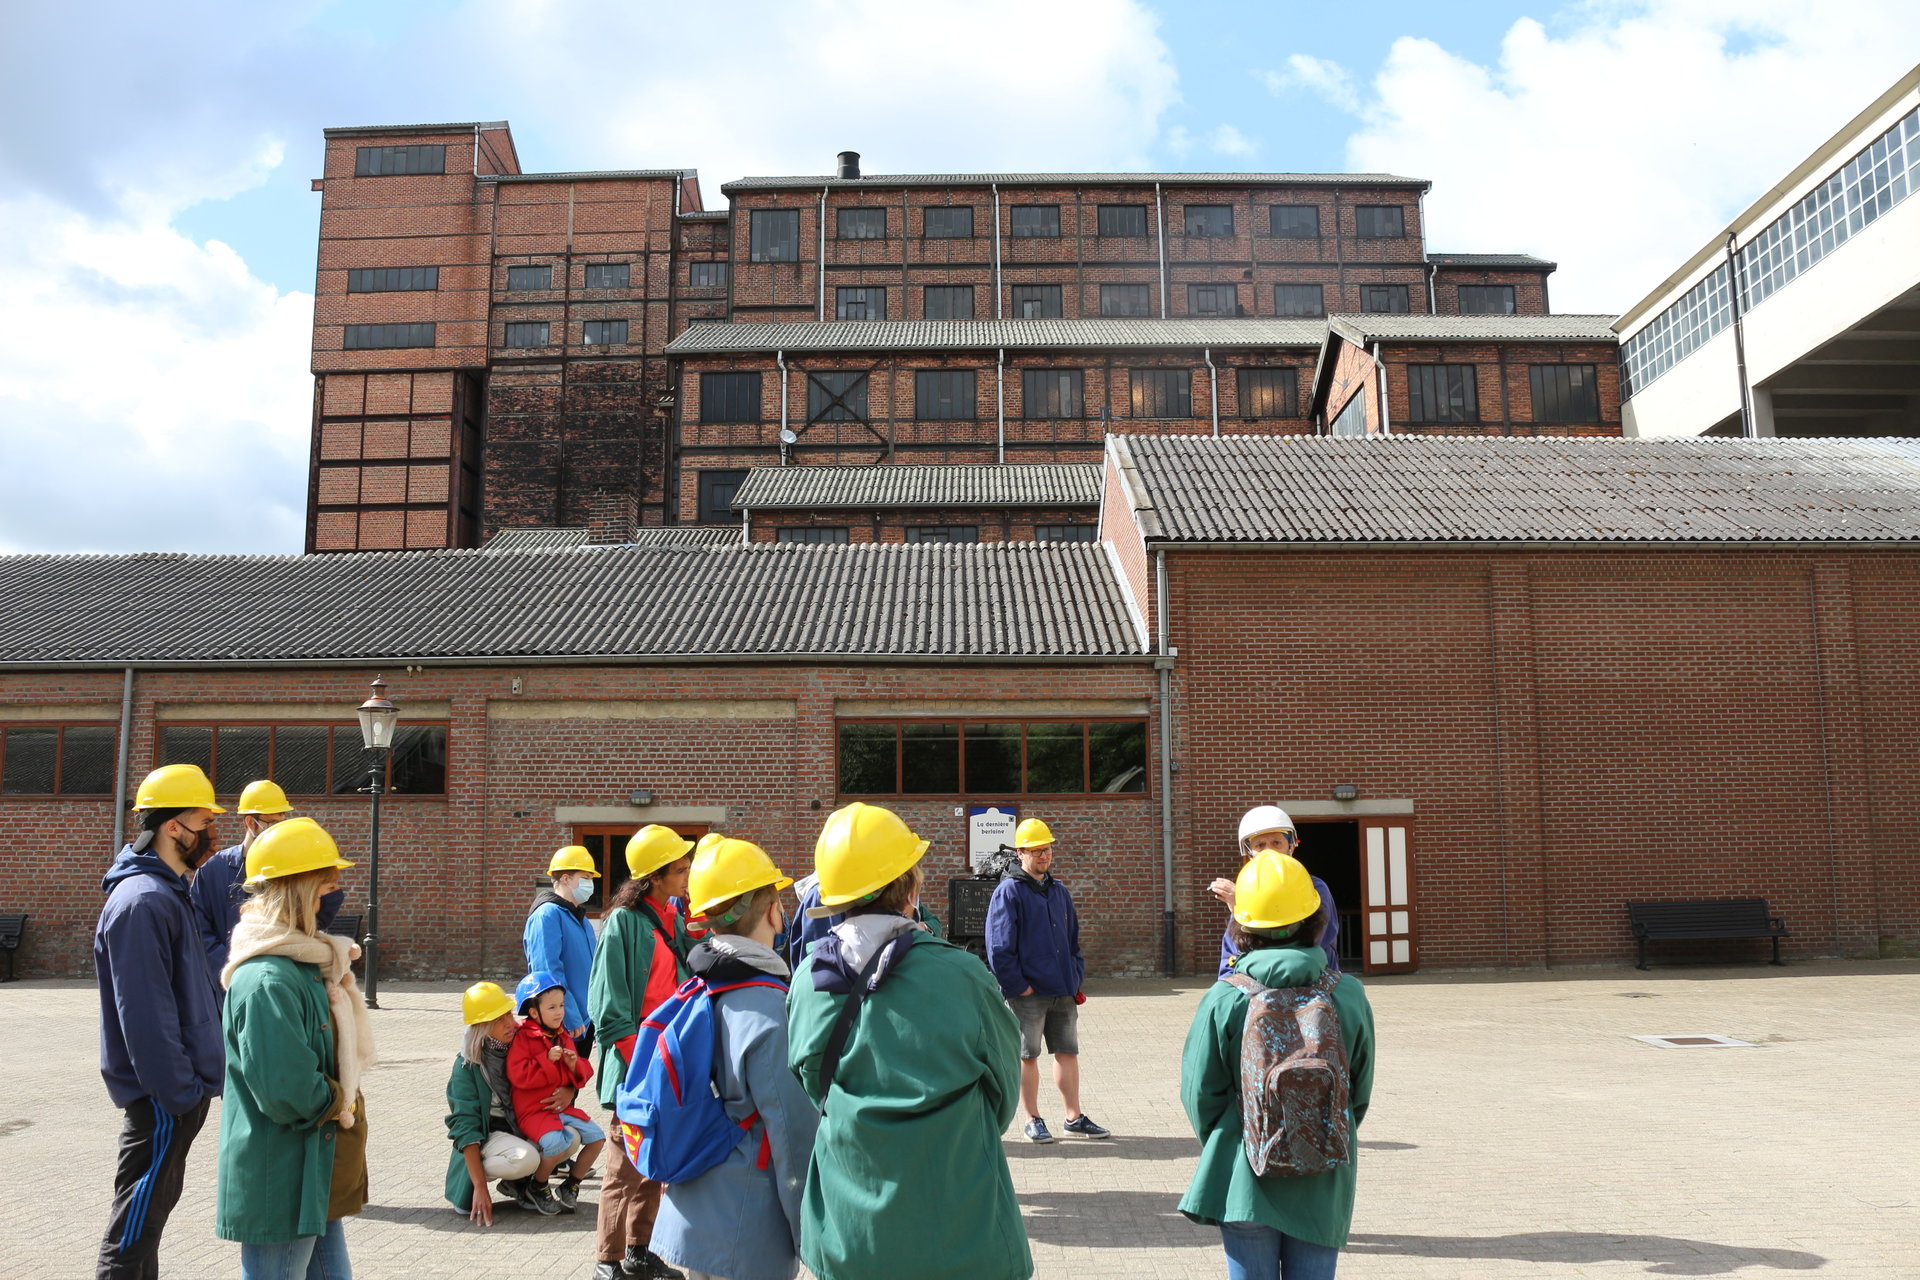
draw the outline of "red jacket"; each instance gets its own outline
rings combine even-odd
[[[581,1087],[592,1077],[593,1069],[585,1055],[578,1058],[570,1070],[564,1057],[557,1061],[549,1059],[549,1049],[557,1042],[565,1049],[575,1049],[573,1039],[564,1031],[550,1032],[532,1017],[522,1019],[506,1058],[506,1071],[511,1090],[516,1125],[527,1139],[536,1143],[546,1134],[561,1127],[560,1114],[543,1106],[558,1086]],[[571,1105],[564,1113],[585,1121],[590,1119],[582,1109]]]

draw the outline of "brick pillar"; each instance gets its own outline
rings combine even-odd
[[[1837,558],[1823,558],[1812,571],[1812,608],[1822,708],[1821,726],[1827,788],[1827,859],[1832,889],[1832,951],[1843,956],[1877,955],[1880,943],[1878,877],[1872,838],[1871,795],[1855,636],[1851,564]]]
[[[638,496],[632,489],[621,487],[602,487],[594,490],[591,500],[589,523],[589,543],[597,545],[619,545],[633,542],[638,521]]]
[[[1542,827],[1536,689],[1530,579],[1526,560],[1515,557],[1495,561],[1489,573],[1490,628],[1497,735],[1497,773],[1499,796],[1501,883],[1505,885],[1503,965],[1511,967],[1542,966],[1550,961],[1550,940],[1547,935],[1549,885]]]

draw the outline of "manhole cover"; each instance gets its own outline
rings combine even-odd
[[[1736,1047],[1758,1047],[1751,1043],[1716,1034],[1692,1034],[1688,1035],[1637,1035],[1630,1038],[1661,1048],[1678,1049]]]

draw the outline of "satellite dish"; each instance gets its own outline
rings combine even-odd
[[[797,443],[798,437],[796,433],[789,429],[782,428],[779,433],[779,439],[784,444],[791,445]]]

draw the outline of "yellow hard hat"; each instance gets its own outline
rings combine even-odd
[[[257,887],[268,880],[331,867],[346,868],[355,865],[341,858],[336,842],[313,818],[302,817],[287,820],[274,825],[258,837],[248,851],[246,861],[246,884]]]
[[[927,851],[928,842],[917,837],[895,813],[878,806],[855,802],[831,813],[815,845],[815,864],[822,906],[852,904],[870,897],[913,867]]]
[[[558,872],[569,871],[578,872],[598,879],[600,873],[595,869],[592,855],[584,846],[570,845],[561,848],[552,855],[547,872],[549,877]]]
[[[1269,851],[1255,855],[1243,866],[1236,880],[1233,916],[1238,923],[1248,929],[1279,929],[1295,924],[1311,915],[1321,905],[1318,893],[1305,866],[1292,856]]]
[[[1017,826],[1015,836],[1015,847],[1019,850],[1054,844],[1054,838],[1049,828],[1042,820],[1035,818],[1022,820]]]
[[[293,808],[282,788],[272,781],[263,779],[250,782],[240,795],[235,811],[240,815],[289,813]]]
[[[505,1014],[513,1013],[514,1001],[498,984],[482,981],[467,988],[462,997],[462,1011],[464,1022],[469,1026],[490,1022]]]
[[[792,884],[792,879],[782,874],[765,851],[749,841],[724,837],[709,840],[703,837],[694,856],[689,875],[688,891],[692,915],[699,917],[740,896],[769,885],[781,890]]]
[[[625,855],[630,875],[636,878],[645,877],[685,856],[695,848],[694,843],[668,827],[657,824],[650,824],[641,828],[626,842]]]
[[[201,767],[189,764],[174,764],[163,766],[149,773],[138,787],[134,810],[203,808],[215,813],[225,813],[225,809],[217,805],[213,785]]]

